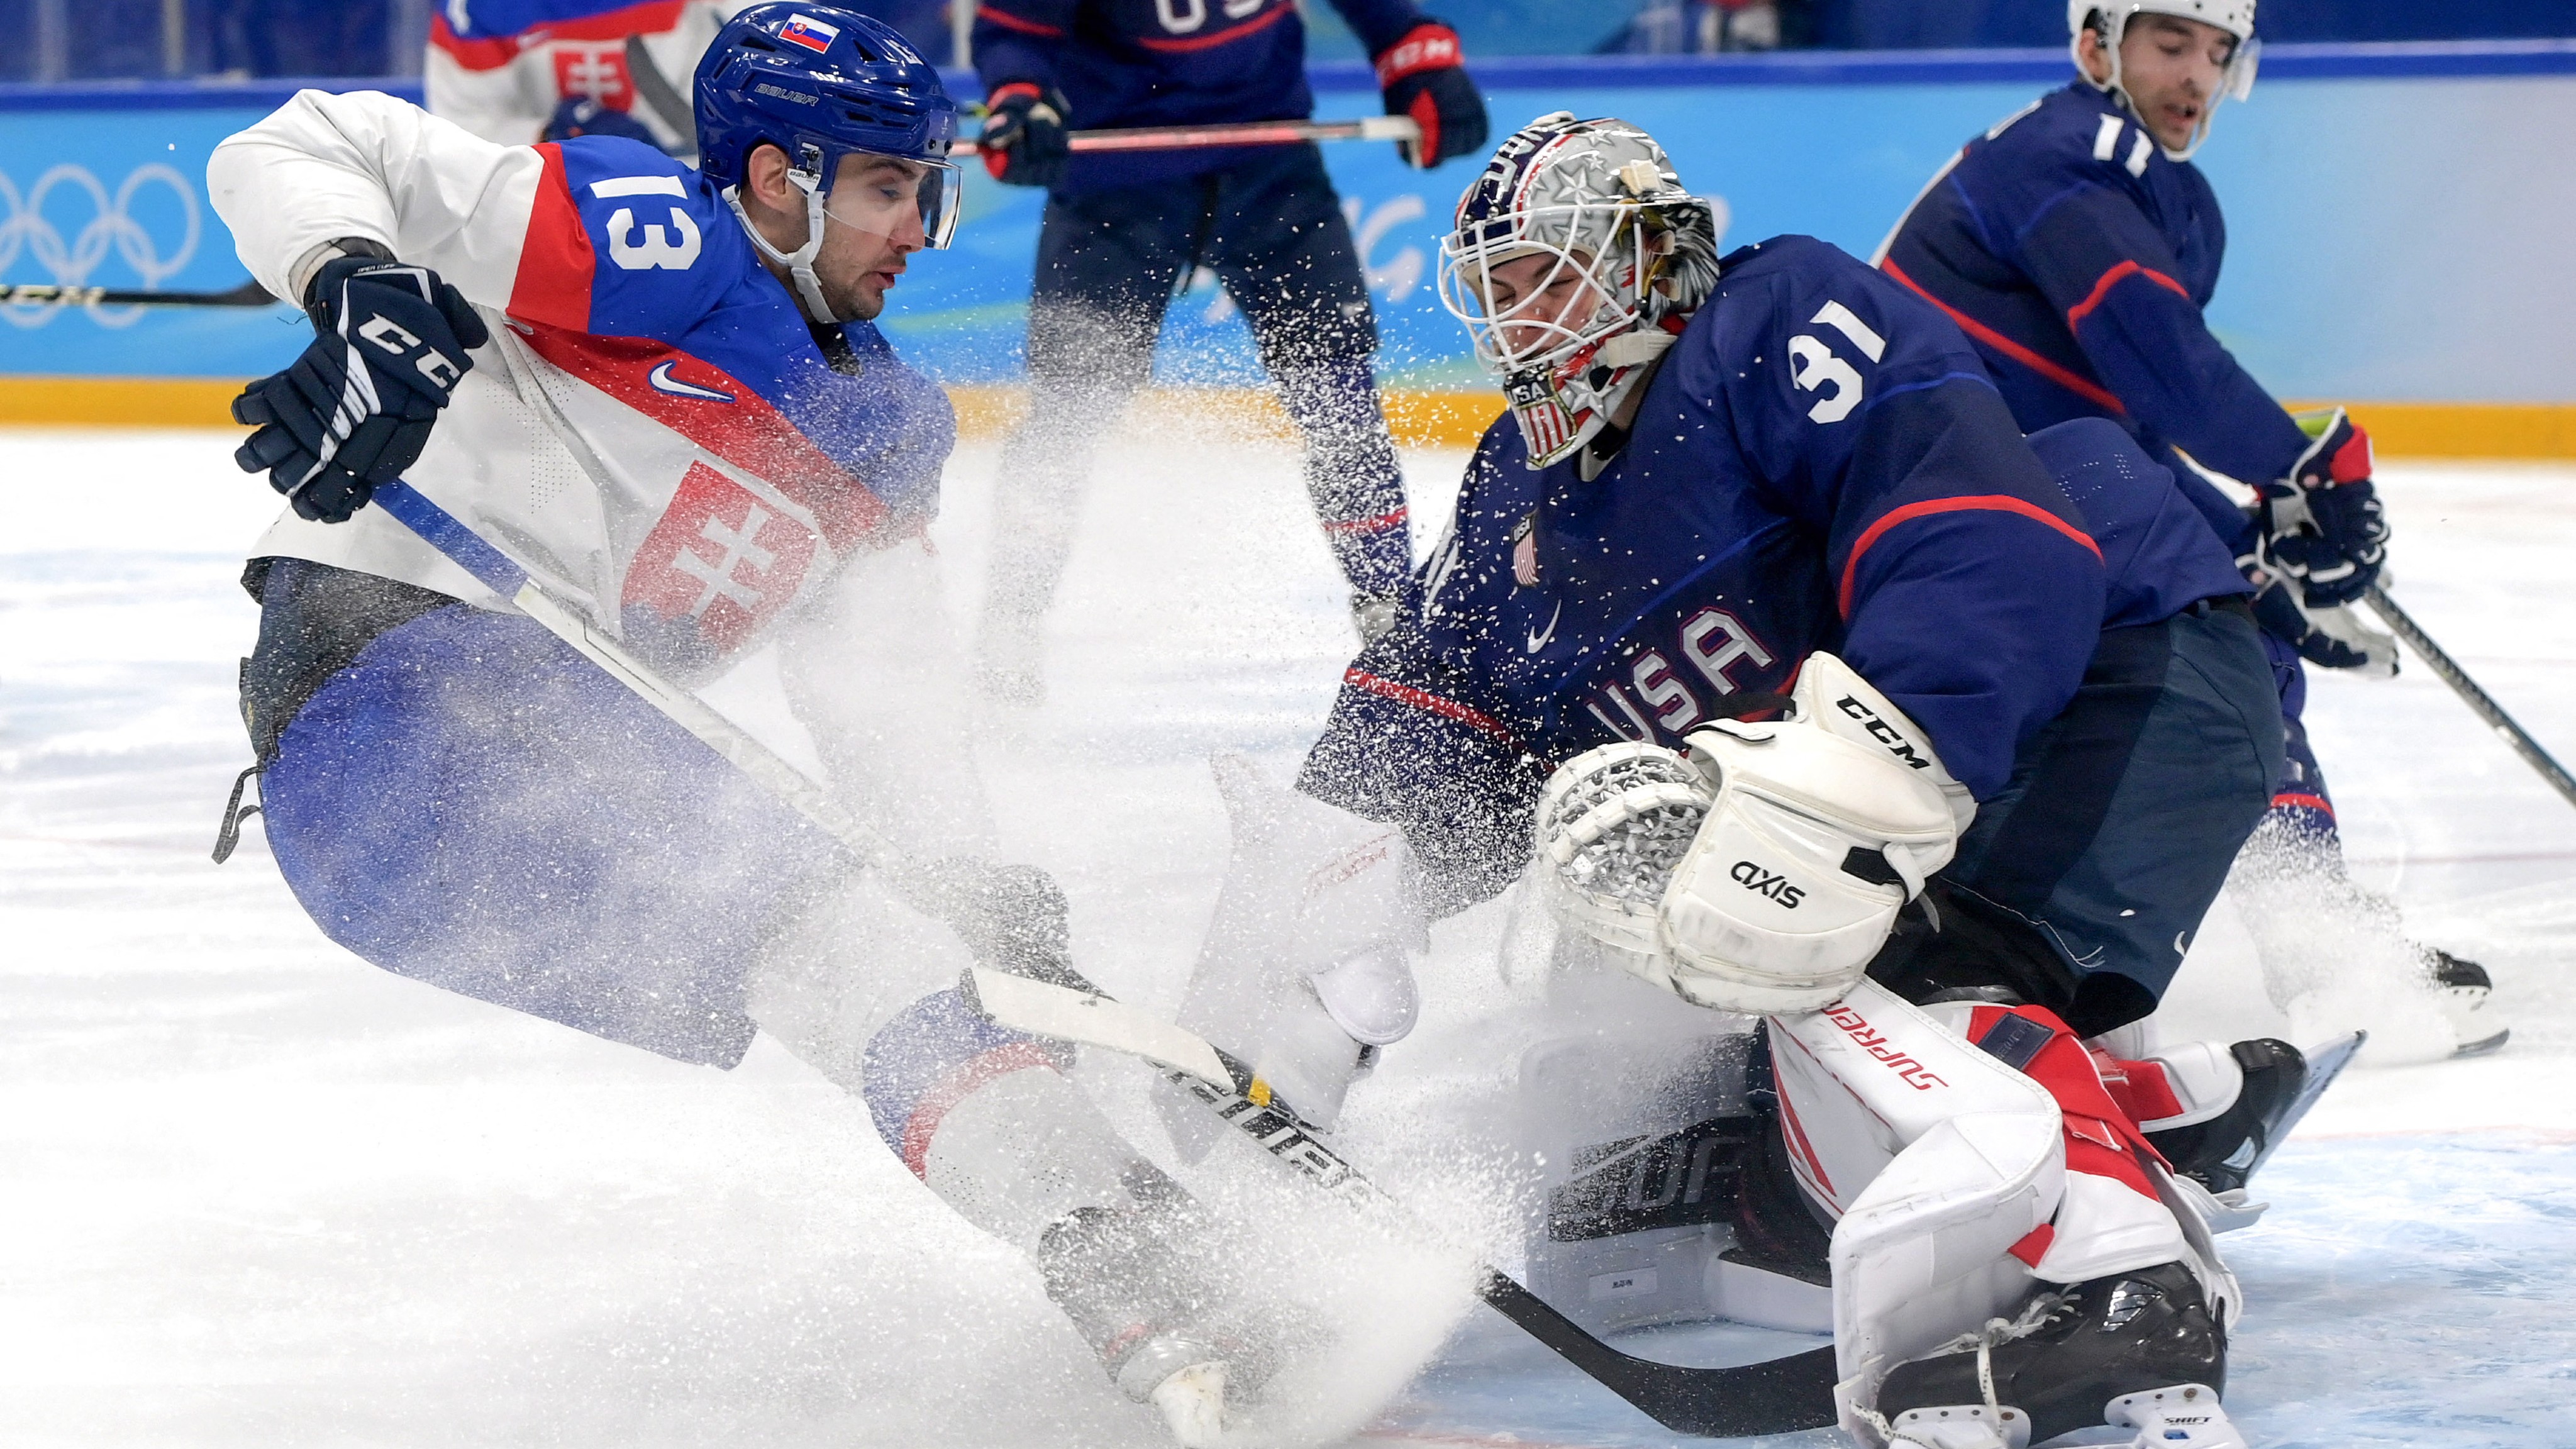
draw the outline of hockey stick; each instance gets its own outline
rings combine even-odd
[[[969,1006],[998,1025],[1137,1056],[1286,1165],[1327,1191],[1365,1210],[1405,1214],[1402,1205],[1343,1158],[1244,1062],[1174,1024],[1100,994],[977,967],[969,970],[961,987]],[[1501,1270],[1477,1263],[1477,1296],[1560,1356],[1670,1430],[1691,1435],[1737,1437],[1790,1433],[1834,1423],[1835,1352],[1830,1347],[1734,1368],[1698,1368],[1643,1359],[1619,1351],[1576,1324]]]
[[[2576,804],[2576,779],[2499,705],[2376,583],[2362,595],[2392,631],[2497,734],[2571,804]]]
[[[660,675],[552,594],[523,567],[405,481],[377,487],[372,500],[446,557],[602,668],[830,836],[859,861],[904,881],[914,876],[907,863],[804,773],[685,689]],[[1828,1348],[1740,1368],[1698,1369],[1635,1358],[1608,1346],[1496,1269],[1480,1266],[1479,1295],[1542,1343],[1668,1428],[1691,1434],[1730,1436],[1791,1432],[1832,1423],[1833,1352]],[[977,998],[1012,1004],[1065,1038],[1141,1053],[1173,1073],[1176,1081],[1287,1163],[1327,1187],[1371,1205],[1393,1202],[1308,1131],[1250,1070],[1184,1030],[1118,1004],[1076,976],[1064,987],[996,973],[974,979]]]
[[[1385,116],[1335,121],[1295,120],[1165,127],[1076,131],[1066,137],[1073,152],[1105,152],[1180,149],[1252,145],[1281,145],[1315,141],[1362,140],[1420,141],[1420,127],[1410,116]],[[982,154],[976,141],[960,140],[952,145],[950,155],[960,157]]]
[[[674,134],[680,136],[684,148],[679,159],[694,162],[697,156],[697,133],[692,106],[653,61],[643,35],[639,33],[627,36],[623,49],[629,72],[640,97]]]
[[[48,305],[60,307],[142,305],[212,307],[265,307],[279,300],[254,280],[224,292],[160,292],[46,284],[0,285],[0,305]]]

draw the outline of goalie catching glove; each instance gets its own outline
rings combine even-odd
[[[1925,732],[1837,657],[1818,652],[1802,668],[1790,719],[1774,723],[1717,722],[1687,736],[1687,754],[1640,742],[1604,746],[1571,760],[1552,777],[1538,807],[1536,844],[1561,918],[1620,952],[1629,968],[1702,1006],[1758,1014],[1801,1012],[1830,1004],[1856,983],[1893,928],[1897,913],[1950,858],[1975,804],[1939,761]]]

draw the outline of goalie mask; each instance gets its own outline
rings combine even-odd
[[[1459,201],[1452,232],[1441,244],[1439,280],[1442,304],[1468,328],[1479,364],[1500,376],[1534,470],[1562,460],[1596,436],[1713,289],[1718,272],[1713,205],[1684,191],[1663,149],[1643,131],[1618,119],[1579,120],[1565,111],[1535,120],[1505,141]]]
[[[2120,50],[2131,21],[2139,15],[2165,15],[2206,24],[2231,35],[2235,43],[2217,87],[2186,146],[2165,152],[2174,161],[2188,161],[2207,139],[2217,105],[2225,99],[2247,100],[2256,76],[2260,46],[2254,35],[2255,0],[2069,0],[2070,49],[2081,77],[2117,98],[2125,109],[2138,111],[2123,85]],[[2088,28],[2100,36],[2111,64],[2107,80],[2095,83],[2083,68],[2081,40]]]

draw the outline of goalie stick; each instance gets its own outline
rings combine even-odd
[[[1402,1205],[1331,1148],[1248,1064],[1181,1027],[1090,989],[1047,983],[976,966],[960,985],[970,1007],[1004,1027],[1137,1056],[1288,1167],[1327,1191],[1364,1210],[1406,1215]],[[1691,1435],[1730,1437],[1783,1434],[1832,1424],[1835,1353],[1830,1347],[1738,1367],[1703,1368],[1657,1362],[1622,1353],[1573,1322],[1500,1269],[1476,1263],[1476,1295],[1520,1328],[1668,1429]]]
[[[2576,779],[2485,692],[2380,586],[2373,584],[2362,596],[2395,634],[2499,736],[2572,805],[2576,805]]]
[[[405,481],[377,487],[372,500],[435,549],[603,669],[826,833],[860,862],[901,881],[913,874],[890,846],[793,765],[691,693],[652,669],[550,592],[532,573]],[[1695,1368],[1640,1359],[1610,1347],[1498,1270],[1479,1264],[1478,1296],[1560,1356],[1666,1427],[1682,1433],[1720,1437],[1786,1433],[1833,1423],[1834,1350],[1828,1348],[1733,1368]],[[1251,1134],[1277,1158],[1347,1199],[1378,1208],[1395,1202],[1335,1153],[1246,1067],[1190,1033],[1117,1003],[1074,974],[1061,986],[979,968],[972,982],[976,1001],[1024,1012],[1048,1034],[1146,1056],[1236,1128]]]

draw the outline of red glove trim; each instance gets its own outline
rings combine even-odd
[[[2366,430],[2347,421],[2352,430],[2352,437],[2332,455],[2329,465],[2328,481],[2338,484],[2369,479],[2374,471],[2371,445]]]
[[[1418,25],[1375,58],[1375,70],[1382,90],[1408,77],[1430,71],[1459,68],[1463,63],[1463,52],[1457,32],[1444,25],[1427,21]]]
[[[1014,81],[997,88],[988,94],[986,101],[988,111],[1013,98],[1023,96],[1035,101],[1043,99],[1044,93],[1042,88],[1034,82],[1024,81]]]

